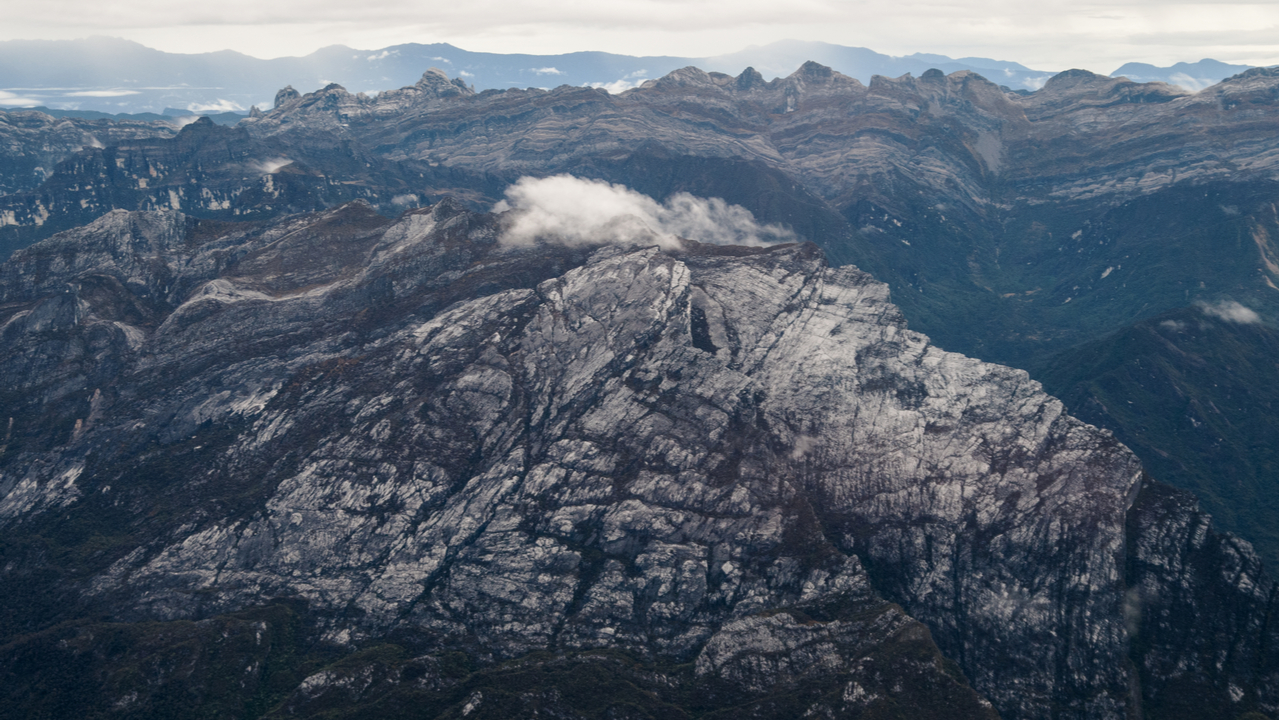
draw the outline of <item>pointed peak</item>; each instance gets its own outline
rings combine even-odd
[[[439,68],[435,67],[429,67],[423,74],[417,85],[434,84],[440,82],[449,82],[450,80],[446,72]]]
[[[832,68],[810,60],[801,65],[790,77],[803,79],[808,81],[827,80],[833,78],[836,74]]]
[[[1059,73],[1046,81],[1044,88],[1048,89],[1052,86],[1073,86],[1083,84],[1098,84],[1111,82],[1115,79],[1083,69],[1071,69]]]
[[[658,80],[656,84],[660,87],[698,86],[705,85],[715,85],[714,79],[704,71],[694,66],[689,66],[672,71]]]
[[[748,66],[736,79],[736,85],[739,90],[750,90],[766,86],[767,84],[762,75],[753,67]]]
[[[277,108],[301,97],[300,93],[289,84],[277,92],[275,98],[273,107]]]
[[[440,68],[432,67],[425,71],[414,87],[422,91],[432,93],[438,97],[472,95],[476,92],[461,78],[450,79],[446,72]]]

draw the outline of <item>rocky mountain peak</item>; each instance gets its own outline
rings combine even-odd
[[[450,79],[445,71],[438,68],[433,67],[425,71],[421,79],[416,83],[414,87],[435,97],[452,97],[474,95],[474,91],[460,78]]]
[[[820,88],[825,92],[846,92],[863,88],[862,82],[835,71],[829,67],[813,61],[806,61],[794,72],[782,81],[788,87],[804,88],[810,91]]]
[[[230,129],[218,125],[206,116],[201,116],[183,126],[178,133],[177,138],[188,138],[193,135],[198,135],[213,132],[224,132]]]
[[[287,85],[276,93],[273,107],[278,108],[300,98],[301,94],[295,89],[291,85]]]
[[[720,86],[711,75],[696,67],[691,66],[675,70],[658,79],[653,87],[660,90],[667,90],[679,88],[716,87]]]
[[[1136,459],[1111,436],[1068,416],[1026,373],[942,351],[908,328],[884,285],[853,267],[831,268],[811,242],[742,249],[684,242],[674,247],[505,245],[501,219],[443,202],[389,221],[361,202],[265,225],[198,229],[179,213],[111,213],[93,225],[38,244],[5,264],[6,281],[37,277],[5,306],[3,382],[31,390],[13,411],[23,443],[0,457],[0,523],[10,535],[50,512],[73,525],[109,512],[151,534],[126,535],[76,571],[75,604],[121,608],[122,619],[176,619],[239,610],[280,595],[306,597],[330,643],[353,644],[410,626],[441,648],[468,647],[491,657],[606,648],[660,663],[691,663],[695,674],[756,696],[815,674],[869,687],[887,673],[963,695],[966,716],[982,716],[981,702],[940,665],[942,653],[955,658],[974,688],[1008,716],[1101,718],[1121,715],[1130,695],[1125,536],[1158,537],[1170,511],[1125,525],[1145,481]],[[1240,577],[1196,576],[1199,605],[1234,601],[1241,617],[1257,618],[1273,590],[1253,564]],[[48,357],[65,337],[96,348],[94,369],[61,360],[37,367],[13,359]],[[1179,562],[1177,537],[1141,544],[1145,566]],[[1198,652],[1218,641],[1205,637],[1193,644],[1163,643],[1161,653]],[[890,671],[908,638],[917,664]],[[1266,649],[1247,636],[1232,651],[1250,658]],[[3,572],[18,573],[44,556],[11,560]],[[790,648],[774,665],[757,661],[768,648]],[[1224,682],[1248,675],[1242,662],[1221,672]]]
[[[1048,79],[1043,87],[1057,89],[1082,85],[1107,85],[1114,81],[1108,76],[1099,74],[1083,69],[1070,69],[1061,72]]]
[[[819,82],[830,79],[836,74],[831,68],[813,61],[805,61],[790,77],[796,77],[811,82]]]
[[[1124,77],[1114,78],[1079,69],[1063,71],[1049,79],[1041,90],[1032,96],[1041,96],[1042,100],[1070,97],[1079,101],[1090,95],[1115,99],[1121,98],[1137,102],[1161,102],[1188,95],[1189,92],[1178,87],[1159,82],[1147,83],[1135,83]]]
[[[1232,93],[1257,92],[1261,93],[1260,100],[1275,98],[1277,81],[1280,76],[1280,68],[1274,67],[1264,67],[1262,68],[1253,68],[1232,76],[1217,84],[1210,87],[1201,92],[1212,93]]]
[[[736,86],[738,90],[748,92],[766,87],[767,83],[761,74],[754,67],[746,67],[736,79]]]

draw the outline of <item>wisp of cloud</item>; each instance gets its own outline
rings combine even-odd
[[[274,174],[284,167],[288,165],[292,164],[292,160],[282,157],[275,157],[262,160],[256,160],[248,162],[248,167],[253,171],[266,175]]]
[[[661,203],[621,185],[563,175],[544,178],[522,177],[505,191],[506,199],[495,205],[494,212],[505,213],[506,226],[501,242],[515,246],[527,246],[539,241],[571,245],[608,243],[676,247],[680,238],[706,243],[760,246],[777,242],[793,242],[797,239],[790,230],[778,225],[758,223],[749,210],[717,198],[701,198],[685,193],[677,193]]]
[[[1254,311],[1233,300],[1224,300],[1214,303],[1198,303],[1202,312],[1207,315],[1223,320],[1239,324],[1261,323],[1261,317]]]

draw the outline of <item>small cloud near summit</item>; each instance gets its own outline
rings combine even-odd
[[[199,114],[233,112],[245,110],[242,106],[235,102],[219,98],[214,103],[192,103],[187,106],[187,110],[193,113]]]
[[[1214,303],[1197,303],[1203,313],[1208,316],[1239,324],[1253,324],[1262,322],[1260,316],[1254,311],[1233,300],[1224,300]]]
[[[662,203],[622,185],[564,175],[545,178],[522,177],[505,191],[506,198],[494,206],[494,212],[506,214],[502,243],[513,246],[526,246],[542,241],[573,246],[605,243],[677,247],[679,237],[705,243],[761,246],[776,242],[796,241],[794,234],[782,226],[759,224],[749,210],[717,198],[701,198],[685,193],[674,194]]]
[[[638,87],[645,82],[646,78],[642,77],[635,79],[627,79],[633,76],[627,76],[627,78],[620,79],[609,83],[596,82],[590,83],[589,87],[603,89],[612,94],[619,94],[627,90]]]

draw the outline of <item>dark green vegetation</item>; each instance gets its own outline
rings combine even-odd
[[[1202,307],[1189,307],[1158,315],[1056,356],[1034,371],[1049,392],[1062,398],[1071,413],[1088,422],[1115,430],[1119,439],[1141,456],[1149,472],[1195,492],[1220,527],[1252,540],[1271,568],[1276,566],[1277,468],[1277,355],[1277,333],[1273,324],[1232,322],[1206,313]]]
[[[39,632],[12,638],[0,648],[0,717],[55,720],[66,718],[249,718],[262,716],[310,672],[337,657],[333,649],[317,646],[305,636],[299,605],[278,604],[198,621],[151,622],[128,624],[81,620],[63,623]]]
[[[908,206],[914,224],[898,227],[882,222],[858,233],[847,252],[852,262],[890,284],[894,300],[915,328],[946,349],[1026,369],[1079,418],[1111,430],[1137,453],[1154,477],[1197,494],[1224,528],[1251,541],[1273,569],[1277,566],[1277,357],[1275,267],[1277,236],[1273,183],[1177,187],[1113,207],[1077,204],[1054,207],[1019,207],[990,219],[969,217],[970,226],[948,221],[962,214]],[[1232,322],[1206,315],[1198,304],[1237,302],[1257,314],[1258,322]],[[884,209],[868,206],[851,216],[865,228]]]
[[[1255,706],[1222,704],[1222,689],[1233,697],[1274,697],[1274,685],[1266,687],[1230,681],[1229,676],[1242,670],[1255,677],[1274,676],[1278,668],[1275,650],[1255,650],[1233,642],[1229,648],[1214,648],[1208,637],[1261,637],[1274,648],[1279,626],[1276,595],[1272,594],[1265,613],[1251,615],[1242,605],[1219,597],[1215,613],[1200,612],[1214,593],[1200,581],[1228,573],[1256,571],[1261,562],[1251,553],[1241,553],[1241,540],[1215,531],[1189,495],[1158,484],[1144,486],[1127,518],[1126,541],[1130,548],[1125,572],[1129,586],[1124,605],[1129,618],[1130,658],[1136,671],[1134,693],[1142,695],[1145,717],[1167,720],[1198,720],[1202,718],[1234,718],[1252,720],[1268,716]],[[1184,551],[1179,563],[1170,564],[1157,559],[1163,549],[1179,546]]]
[[[850,261],[891,285],[894,299],[918,330],[946,349],[1028,369],[1073,346],[1099,338],[1133,323],[1201,300],[1214,301],[1229,298],[1256,310],[1273,326],[1276,318],[1275,264],[1277,226],[1274,183],[1217,183],[1200,186],[1178,186],[1114,206],[1089,203],[1025,206],[980,215],[915,206],[904,208],[914,224],[900,228],[880,222],[853,241]],[[851,218],[866,229],[880,208],[869,206]]]
[[[881,670],[872,683],[818,673],[757,693],[711,678],[699,679],[692,664],[656,665],[615,650],[555,653],[542,651],[502,662],[459,650],[423,652],[430,639],[409,634],[373,641],[354,651],[319,639],[303,602],[280,603],[197,621],[122,623],[78,620],[14,638],[0,647],[0,719],[41,720],[70,718],[198,720],[203,718],[421,719],[473,717],[488,720],[524,717],[670,719],[793,718],[818,703],[837,708],[854,700],[863,718],[885,720],[970,718],[991,720],[996,714],[978,701],[955,665],[941,656],[923,628],[908,629],[861,659]],[[868,621],[899,608],[883,604],[858,610]],[[792,612],[802,623],[820,623],[798,608]]]

